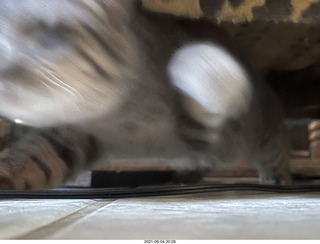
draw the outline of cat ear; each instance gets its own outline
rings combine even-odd
[[[251,100],[252,92],[252,87],[247,72],[237,60],[225,49],[219,45],[212,43],[195,43],[184,46],[175,53],[169,62],[167,70],[171,82],[184,96],[186,109],[200,122],[213,126],[223,121],[227,118],[235,118],[248,108]]]

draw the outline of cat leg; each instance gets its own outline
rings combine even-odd
[[[214,43],[195,43],[184,46],[173,55],[168,66],[168,74],[171,82],[182,95],[183,105],[193,119],[204,127],[195,133],[198,138],[207,143],[207,148],[202,151],[211,155],[212,161],[222,163],[232,162],[249,158],[249,162],[258,170],[261,182],[266,183],[290,182],[290,176],[288,154],[289,150],[283,145],[282,130],[277,135],[277,128],[281,127],[281,113],[278,108],[272,106],[274,97],[268,97],[269,91],[267,87],[259,84],[260,80],[253,80],[247,69],[231,54],[223,47]],[[267,140],[263,139],[267,134],[273,135]]]
[[[248,160],[252,167],[256,168],[259,173],[259,179],[260,183],[265,184],[274,184],[289,185],[292,181],[290,171],[290,157],[291,147],[289,142],[287,138],[284,134],[285,133],[280,131],[273,136],[269,138],[269,140],[262,145],[261,149],[257,151],[256,156]]]
[[[250,103],[252,98],[252,89],[247,71],[242,66],[231,54],[220,45],[213,43],[196,43],[184,46],[173,55],[168,66],[168,74],[172,83],[180,92],[186,96],[185,104],[190,113],[198,120],[204,124],[210,126],[215,126],[218,122],[222,123],[229,118],[237,118],[241,114],[248,109]]]
[[[36,130],[32,129],[21,138],[15,141],[10,144],[7,152],[0,159],[0,189],[33,189],[46,189],[58,186],[75,175],[79,171],[90,167],[92,163],[100,154],[100,147],[98,142],[93,137],[73,128],[66,127],[47,130]]]

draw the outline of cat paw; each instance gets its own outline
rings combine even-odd
[[[13,180],[13,178],[10,172],[10,168],[3,162],[0,161],[0,190],[12,190],[16,189],[15,184]]]
[[[0,175],[0,190],[14,190],[15,188],[15,186],[11,179],[7,177],[3,176]]]
[[[259,175],[259,182],[260,184],[271,185],[291,185],[292,183],[292,179],[290,174],[287,174],[280,176],[277,174],[271,174],[267,175]]]

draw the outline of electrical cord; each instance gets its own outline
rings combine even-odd
[[[50,190],[0,190],[0,199],[14,199],[12,198],[21,199],[93,199],[97,198],[102,199],[124,198],[135,197],[158,196],[164,196],[188,194],[223,192],[235,191],[239,192],[252,191],[258,192],[281,193],[307,193],[316,192],[320,193],[320,185],[306,185],[284,186],[265,185],[257,184],[238,183],[230,184],[225,184],[205,183],[207,184],[183,185],[159,186],[149,186],[132,188],[128,187],[114,188],[100,188],[78,187],[63,187]]]

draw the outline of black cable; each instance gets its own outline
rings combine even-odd
[[[264,192],[277,193],[305,193],[316,192],[320,193],[320,185],[308,185],[286,186],[261,185],[259,184],[244,184],[240,183],[230,184],[210,184],[184,185],[163,186],[153,187],[122,188],[102,188],[74,187],[66,187],[49,190],[0,190],[0,199],[10,199],[14,198],[21,199],[92,199],[96,198],[105,199],[152,196],[166,196],[173,195],[192,194],[205,193],[222,192],[235,191],[239,192],[246,191]]]

